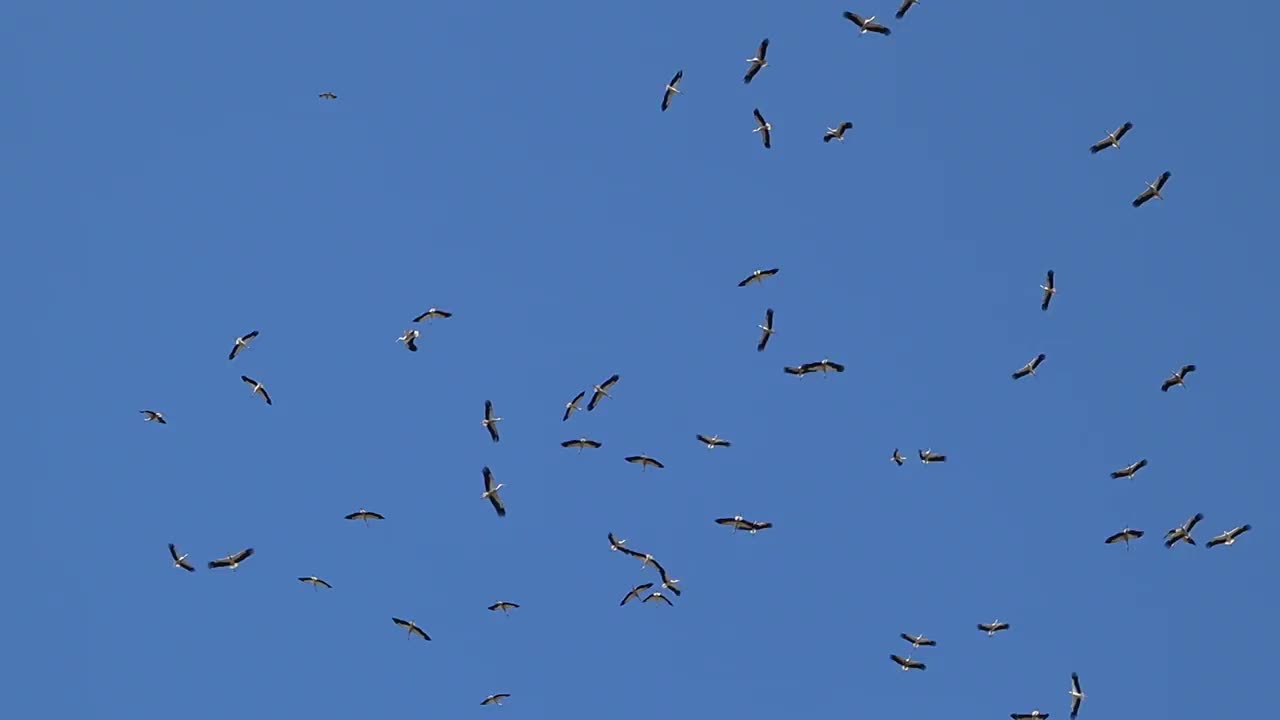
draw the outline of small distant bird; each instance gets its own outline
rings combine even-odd
[[[1168,549],[1172,548],[1177,542],[1184,542],[1193,546],[1196,544],[1191,535],[1192,530],[1204,517],[1203,513],[1198,513],[1179,526],[1171,529],[1166,533],[1164,545]]]
[[[832,372],[843,373],[846,369],[844,365],[825,358],[819,361],[808,363],[802,366],[809,372],[823,372],[825,378],[825,373]]]
[[[771,149],[771,133],[772,127],[770,123],[766,121],[758,109],[753,109],[753,114],[758,126],[752,131],[761,133],[761,135],[765,149]]]
[[[720,438],[718,435],[712,436],[708,436],[701,434],[697,434],[696,437],[698,441],[706,445],[707,449],[713,449],[717,447],[731,447],[731,442]]]
[[[239,565],[254,554],[254,548],[247,548],[234,554],[208,562],[208,568],[213,569],[227,567],[235,571]]]
[[[642,472],[647,466],[652,466],[660,469],[664,469],[665,465],[656,459],[642,454],[625,457],[625,461],[634,464],[639,464],[642,468]]]
[[[187,561],[188,554],[183,554],[179,555],[175,544],[169,542],[168,546],[169,552],[174,562],[174,567],[181,568],[189,572],[195,572],[194,566]]]
[[[784,372],[788,374],[800,377],[815,371],[811,366],[802,364],[797,366],[784,366]]]
[[[753,283],[762,284],[764,279],[775,275],[779,272],[780,268],[772,268],[770,269],[757,269],[753,271],[745,278],[738,283],[738,287],[745,287]]]
[[[1108,133],[1106,137],[1091,146],[1090,149],[1091,154],[1095,154],[1108,148],[1115,147],[1119,147],[1120,139],[1133,128],[1133,122],[1126,122],[1114,131]]]
[[[927,464],[938,462],[946,462],[947,456],[943,454],[935,453],[929,449],[925,449],[923,450],[918,450],[918,456],[922,463]]]
[[[1148,183],[1146,189],[1132,201],[1132,206],[1136,208],[1141,206],[1152,198],[1163,199],[1161,192],[1164,186],[1171,177],[1171,172],[1167,171],[1159,176],[1153,183]]]
[[[936,641],[932,640],[921,634],[921,635],[912,636],[901,632],[900,637],[910,643],[916,648],[924,646],[933,647],[937,645]]]
[[[482,706],[491,704],[501,706],[502,701],[512,696],[508,693],[499,693],[487,697],[480,703]]]
[[[229,360],[234,360],[241,351],[248,348],[251,341],[253,341],[259,334],[259,330],[255,330],[247,334],[236,338],[232,349],[229,355]]]
[[[977,627],[980,631],[986,632],[989,637],[993,636],[997,633],[1009,629],[1010,625],[997,620],[991,623],[978,624]]]
[[[639,599],[640,594],[652,587],[655,584],[651,582],[638,585],[633,588],[627,593],[619,604],[619,606],[623,606],[632,599]]]
[[[843,143],[845,132],[853,128],[853,123],[846,121],[834,128],[829,127],[823,137],[824,143],[828,143],[834,139]]]
[[[412,621],[402,619],[393,617],[393,622],[397,625],[407,628],[407,632],[406,639],[410,638],[415,634],[420,635],[424,640],[431,641],[430,636]]]
[[[682,593],[678,586],[680,580],[669,577],[664,567],[655,562],[654,565],[658,569],[660,576],[662,588],[673,592],[679,597]]]
[[[1046,357],[1045,353],[1041,353],[1012,374],[1012,378],[1016,380],[1029,375],[1034,375],[1036,370]]]
[[[1055,272],[1051,269],[1047,271],[1045,284],[1040,286],[1043,292],[1042,306],[1041,304],[1042,311],[1047,311],[1051,300],[1056,293],[1055,282]]]
[[[1104,542],[1106,544],[1113,544],[1119,542],[1124,542],[1126,550],[1128,551],[1129,543],[1144,536],[1144,531],[1125,527],[1124,529],[1108,537]]]
[[[627,541],[626,539],[618,540],[611,531],[608,534],[608,539],[611,551],[617,551],[623,547]]]
[[[891,457],[890,460],[894,462],[899,466],[903,465],[906,459],[900,452],[899,448],[895,448]]]
[[[1086,696],[1081,689],[1079,678],[1077,672],[1071,672],[1071,688],[1068,694],[1072,697],[1070,715],[1071,720],[1075,720],[1078,714],[1081,703]]]
[[[319,94],[318,98],[329,100],[336,100],[338,96],[331,92],[324,92]]]
[[[484,417],[482,420],[482,424],[487,430],[493,442],[497,443],[500,439],[496,424],[503,418],[494,416],[492,401],[486,400],[484,406]]]
[[[385,520],[384,516],[378,513],[361,508],[361,509],[353,513],[344,516],[344,519],[351,520],[356,520],[363,521],[367,526],[369,520]]]
[[[417,337],[420,337],[420,330],[410,328],[404,331],[404,333],[397,340],[397,342],[403,342],[409,351],[417,352],[418,348],[416,344]]]
[[[749,84],[752,80],[763,68],[768,66],[766,55],[769,45],[769,39],[765,37],[760,44],[755,56],[746,60],[750,64],[743,80],[744,84]]]
[[[860,16],[851,12],[847,11],[843,13],[843,17],[852,22],[860,28],[860,34],[864,34],[868,32],[878,33],[887,36],[891,34],[891,30],[887,27],[879,23],[874,22],[875,16],[864,19]]]
[[[602,443],[586,438],[581,438],[562,442],[561,446],[565,448],[577,448],[580,454],[582,449],[587,448],[597,449],[602,447]]]
[[[163,414],[157,411],[149,410],[141,410],[140,413],[144,415],[144,422],[156,422],[160,424],[167,424]]]
[[[1193,364],[1183,365],[1178,371],[1173,373],[1169,378],[1163,381],[1161,388],[1162,392],[1166,392],[1172,387],[1185,385],[1185,377],[1190,373],[1196,371],[1197,367]]]
[[[1132,478],[1136,475],[1138,471],[1147,466],[1148,462],[1145,458],[1130,465],[1110,473],[1111,479]]]
[[[498,493],[498,491],[504,486],[501,482],[495,485],[493,475],[489,468],[486,466],[482,468],[485,490],[481,497],[490,501],[499,517],[505,517],[507,511]]]
[[[620,551],[626,555],[637,558],[642,560],[641,570],[648,565],[652,565],[659,569],[661,573],[665,572],[655,558],[650,554],[640,552],[624,546],[621,541],[611,546],[614,549]]]
[[[909,657],[905,658],[895,654],[891,654],[889,658],[899,665],[903,671],[908,671],[913,669],[922,670],[922,671],[926,669],[926,665],[922,662],[911,660]]]
[[[919,0],[903,0],[899,8],[895,14],[895,18],[901,20],[914,4],[918,4]]]
[[[299,582],[311,584],[315,590],[322,586],[332,590],[332,586],[327,582],[316,576],[298,577]]]
[[[773,325],[774,321],[774,311],[771,307],[766,310],[765,321],[763,325],[758,325],[762,333],[757,345],[757,351],[763,351],[768,343],[770,338],[775,332]]]
[[[574,412],[581,409],[579,403],[584,397],[587,391],[581,391],[570,401],[565,404],[565,410],[562,421],[567,421]]]
[[[681,94],[679,87],[683,74],[683,70],[679,70],[672,78],[668,84],[666,85],[661,105],[661,109],[664,113],[669,107],[674,95]]]
[[[244,375],[241,378],[243,382],[252,386],[252,393],[261,395],[265,401],[267,405],[272,405],[272,400],[262,384]]]
[[[641,603],[646,603],[652,601],[660,601],[664,602],[670,606],[673,606],[672,601],[660,592],[655,591],[649,594]]]
[[[620,377],[618,374],[614,374],[602,383],[593,386],[592,392],[592,396],[587,406],[588,411],[593,411],[603,397],[613,398],[608,391],[619,381]]]
[[[439,318],[443,319],[452,317],[453,313],[445,311],[435,307],[431,307],[425,312],[419,315],[412,320],[416,323],[426,320],[429,321],[433,319]]]
[[[487,609],[491,611],[499,611],[507,615],[511,609],[516,609],[520,607],[518,604],[505,601],[499,601],[487,607]]]
[[[772,522],[756,522],[745,519],[740,514],[732,517],[718,518],[714,521],[718,524],[732,527],[735,533],[739,530],[743,530],[753,535],[762,530],[768,529],[773,527]]]
[[[1012,720],[1045,720],[1049,717],[1049,713],[1043,713],[1037,709],[1032,711],[1029,713],[1011,713]]]
[[[1220,545],[1225,546],[1230,546],[1234,544],[1239,536],[1252,529],[1250,524],[1244,524],[1216,536],[1206,543],[1206,549]]]

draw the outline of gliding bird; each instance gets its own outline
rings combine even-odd
[[[1046,357],[1045,353],[1041,353],[1012,374],[1012,378],[1016,380],[1029,375],[1034,375],[1036,370]]]
[[[181,568],[189,572],[194,572],[195,570],[194,566],[187,561],[188,554],[179,555],[177,551],[176,547],[173,543],[169,543],[168,548],[171,556],[174,561],[174,567]]]
[[[1216,536],[1206,543],[1206,549],[1220,545],[1225,546],[1230,546],[1234,544],[1239,536],[1252,529],[1250,524],[1244,524]]]
[[[664,113],[670,105],[671,101],[675,94],[680,94],[679,86],[684,72],[680,69],[673,77],[670,82],[666,85],[661,105],[661,109]]]
[[[828,143],[833,139],[843,142],[845,132],[853,127],[853,123],[846,121],[834,128],[829,127],[823,137],[823,142]]]
[[[1163,199],[1161,192],[1164,186],[1171,177],[1171,172],[1167,171],[1159,176],[1153,183],[1148,183],[1146,189],[1132,201],[1132,206],[1136,208],[1141,206],[1152,198]]]
[[[1193,529],[1205,516],[1201,513],[1197,513],[1180,526],[1171,529],[1166,533],[1164,545],[1168,550],[1180,541],[1194,546],[1196,544],[1191,535]]]
[[[1095,154],[1108,148],[1114,147],[1118,148],[1120,139],[1133,128],[1133,122],[1127,122],[1113,131],[1108,133],[1107,136],[1090,147],[1091,154]]]
[[[1162,392],[1166,392],[1172,387],[1185,385],[1185,378],[1189,373],[1193,372],[1198,368],[1193,364],[1185,365],[1174,373],[1167,379],[1163,381],[1161,388]]]
[[[889,658],[899,665],[903,671],[908,671],[913,669],[924,670],[926,669],[926,665],[922,662],[911,660],[909,657],[905,658],[895,654],[891,654]]]
[[[410,638],[416,633],[425,640],[430,641],[431,639],[425,631],[420,628],[415,622],[394,617],[392,617],[394,624],[407,628],[408,632],[406,638]]]
[[[752,131],[761,133],[765,149],[771,149],[771,124],[767,122],[758,109],[753,109],[753,114],[758,126]]]
[[[1056,293],[1054,271],[1051,269],[1047,271],[1045,284],[1040,286],[1044,294],[1041,307],[1043,311],[1047,311],[1051,300]]]
[[[766,55],[769,44],[769,39],[765,37],[760,44],[755,56],[746,60],[750,65],[743,80],[744,84],[749,84],[752,80],[763,68],[767,66]]]
[[[494,417],[493,408],[491,401],[486,400],[484,407],[484,417],[482,420],[482,424],[487,430],[493,442],[497,443],[500,439],[497,429],[497,423],[501,421],[502,417]]]
[[[613,398],[608,391],[619,381],[620,377],[618,374],[614,374],[602,383],[598,385],[594,385],[591,399],[588,403],[587,410],[590,411],[594,410],[603,397]]]
[[[762,333],[757,346],[757,351],[763,351],[771,338],[775,331],[773,327],[774,310],[771,308],[766,309],[765,323],[762,325],[758,325]]]
[[[860,28],[860,34],[864,34],[868,32],[873,32],[887,36],[891,34],[891,30],[887,27],[879,23],[874,22],[875,16],[864,19],[860,16],[851,12],[847,11],[843,13],[843,17],[852,22]]]
[[[248,348],[251,341],[255,339],[259,333],[258,329],[247,334],[236,338],[232,349],[229,355],[229,360],[234,360],[237,355],[243,350]]]
[[[261,395],[265,401],[267,405],[272,405],[272,400],[262,384],[242,374],[242,381],[253,386],[252,393]]]
[[[485,491],[480,498],[490,501],[499,517],[505,517],[506,511],[498,492],[504,485],[501,482],[495,485],[493,475],[488,467],[486,466],[482,468]]]

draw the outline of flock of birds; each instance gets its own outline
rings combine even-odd
[[[610,550],[641,561],[641,568],[653,567],[659,578],[632,587],[622,596],[619,607],[632,602],[674,606],[671,596],[681,596],[680,581],[670,576],[665,566],[651,554],[636,550],[610,532],[607,537]],[[583,409],[582,402],[591,393],[584,410],[591,412],[605,399],[609,399],[621,376],[614,374],[564,403],[562,422]],[[418,351],[419,323],[451,318],[454,313],[433,307],[413,318],[413,325],[396,339],[410,351]],[[1197,545],[1192,533],[1205,516],[1200,512],[1166,532],[1163,542],[1167,549],[1179,544]],[[801,377],[815,373],[844,373],[845,366],[826,357],[816,361],[782,367],[786,374]],[[508,512],[499,491],[505,486],[495,481],[494,473],[484,465],[482,499],[489,502],[500,519]],[[736,516],[715,518],[714,523],[751,536],[773,527],[773,523]],[[870,17],[844,11],[843,17],[857,27],[860,34],[890,35],[892,29]],[[769,65],[767,58],[770,42],[766,37],[750,59],[743,82],[749,84]],[[236,570],[256,553],[249,547],[207,562],[207,568]],[[1120,146],[1121,139],[1134,129],[1133,123],[1126,122],[1089,147],[1092,154]],[[1162,191],[1172,174],[1166,170],[1131,202],[1136,209],[1154,198],[1162,200]],[[481,423],[494,444],[500,442],[499,423],[492,401],[485,400]],[[1204,547],[1232,546],[1252,526],[1244,523],[1211,538]],[[1070,718],[1076,719],[1085,696],[1077,672],[1070,673]],[[1187,376],[1198,369],[1195,364],[1184,365],[1160,383],[1162,393],[1186,384]],[[1126,547],[1145,536],[1144,530],[1126,527],[1104,539],[1105,544],[1123,543]],[[661,111],[670,110],[685,73],[679,69],[666,85],[661,102]],[[1041,287],[1041,311],[1048,311],[1057,291],[1054,270],[1049,270]],[[774,333],[774,308],[767,308],[756,349],[763,353]],[[1014,381],[1035,375],[1047,358],[1042,352],[1011,373]],[[406,631],[406,637],[431,641],[430,635],[414,621],[392,616],[392,622]],[[778,274],[780,268],[756,269],[738,283],[738,287],[757,285]],[[758,108],[752,111],[765,149],[772,148],[772,127]],[[889,658],[904,671],[926,670],[927,664],[908,655],[890,653]],[[233,362],[259,335],[258,329],[236,338],[227,359]],[[624,460],[645,470],[665,468],[660,459],[644,454],[626,456]],[[1132,479],[1149,464],[1145,458],[1110,473],[1111,479]],[[915,650],[936,647],[938,642],[922,634],[903,633],[899,636]],[[562,441],[562,447],[578,451],[600,449],[602,444],[585,436]],[[190,573],[197,568],[172,542],[167,546],[174,566]],[[845,121],[827,129],[822,142],[843,141],[854,123]],[[710,450],[731,447],[733,443],[716,435],[696,434],[696,440]],[[240,379],[269,406],[273,400],[262,382],[243,374]],[[343,517],[350,521],[368,522],[386,520],[382,514],[362,508]],[[917,457],[924,465],[947,462],[947,455],[928,449],[917,449]],[[1010,623],[998,621],[977,624],[977,629],[990,637],[1010,629]],[[1049,713],[1038,710],[1010,713],[1013,720],[1047,720]],[[334,586],[316,575],[296,578],[317,590]],[[487,609],[505,614],[521,607],[516,603],[498,600]],[[149,409],[140,411],[147,422],[168,424],[163,412]],[[483,698],[481,705],[501,705],[511,694],[498,692]],[[894,16],[900,21],[920,0],[903,0]],[[889,459],[900,467],[908,460],[896,447]],[[338,100],[335,93],[325,92],[318,96],[325,100]]]

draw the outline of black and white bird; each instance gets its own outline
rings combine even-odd
[[[431,637],[414,622],[409,620],[393,617],[393,623],[407,629],[406,639],[411,638],[415,633],[425,640],[430,641]]]
[[[420,331],[416,329],[411,328],[404,331],[404,332],[397,340],[397,342],[401,342],[405,344],[406,348],[410,351],[417,352],[418,348],[415,341],[420,337]]]
[[[581,408],[579,404],[586,394],[586,391],[581,391],[571,400],[565,404],[565,410],[563,416],[562,421],[567,421],[574,412],[580,410]]]
[[[764,324],[758,326],[761,331],[761,336],[756,347],[758,352],[763,351],[767,345],[771,337],[775,333],[774,326],[774,310],[769,307],[766,311]]]
[[[1036,370],[1046,357],[1045,353],[1041,353],[1016,371],[1012,373],[1012,379],[1017,380],[1028,375],[1034,375]]]
[[[1234,544],[1239,536],[1252,529],[1250,524],[1245,524],[1234,528],[1216,536],[1206,543],[1206,549],[1220,545],[1225,546],[1230,546]]]
[[[1142,530],[1125,527],[1124,529],[1107,537],[1104,544],[1114,544],[1119,542],[1123,542],[1127,551],[1130,542],[1143,537],[1145,533]]]
[[[609,531],[608,535],[608,539],[611,551],[617,551],[623,547],[627,541],[626,539],[617,539],[613,533]]]
[[[672,591],[675,595],[679,596],[683,593],[678,586],[680,579],[671,578],[667,573],[664,567],[656,562],[653,563],[658,570],[661,580],[661,588]]]
[[[1185,386],[1185,377],[1192,372],[1196,371],[1197,366],[1193,364],[1183,365],[1178,371],[1173,373],[1170,377],[1163,381],[1161,388],[1162,392],[1166,392],[1171,388],[1177,386]]]
[[[493,474],[486,465],[482,470],[485,490],[481,497],[490,501],[499,517],[505,517],[507,511],[498,493],[498,491],[504,486],[501,482],[495,485]]]
[[[326,92],[321,93],[317,96],[321,99],[332,100],[336,100],[338,96],[331,92],[326,91]]]
[[[261,395],[267,405],[272,405],[272,401],[270,396],[262,383],[258,382],[247,376],[243,375],[241,377],[243,382],[252,386],[252,394],[256,394]]]
[[[657,560],[650,554],[640,552],[624,546],[622,541],[612,545],[612,549],[619,551],[626,555],[642,560],[641,568],[652,565],[656,568],[662,568]]]
[[[484,416],[482,420],[482,424],[487,430],[493,442],[497,443],[500,439],[496,424],[504,418],[494,416],[493,406],[490,400],[486,400],[484,406]]]
[[[787,374],[801,377],[816,371],[807,365],[803,364],[796,366],[784,366],[784,372]]]
[[[653,457],[641,454],[626,457],[625,461],[629,463],[641,465],[643,472],[646,467],[652,466],[659,469],[665,468],[665,465]]]
[[[487,697],[479,704],[483,705],[496,705],[501,706],[503,700],[511,697],[511,693],[498,693]]]
[[[453,313],[435,307],[431,307],[426,311],[413,319],[413,322],[417,323],[425,320],[429,321],[438,318],[444,319],[452,317]]]
[[[1178,542],[1184,542],[1193,546],[1196,544],[1191,534],[1194,528],[1205,516],[1201,513],[1197,513],[1181,525],[1166,532],[1164,544],[1167,549],[1171,548]]]
[[[1012,720],[1045,720],[1049,717],[1049,713],[1043,713],[1037,709],[1027,713],[1011,713]]]
[[[1119,147],[1120,139],[1133,128],[1133,122],[1126,122],[1114,131],[1108,133],[1106,137],[1092,145],[1089,151],[1094,154],[1111,147]]]
[[[647,603],[653,601],[659,601],[664,602],[669,606],[673,606],[672,601],[661,592],[656,591],[649,594],[641,603]]]
[[[986,633],[990,637],[1001,631],[1008,630],[1010,627],[1009,623],[1002,623],[998,619],[991,623],[986,623],[978,624],[977,628]]]
[[[682,79],[683,73],[682,69],[675,74],[666,86],[662,100],[661,109],[664,113],[668,108],[673,98],[676,94],[680,94],[679,85]]]
[[[1138,195],[1132,202],[1132,206],[1136,208],[1141,206],[1153,198],[1163,199],[1161,192],[1163,188],[1171,176],[1171,172],[1165,171],[1153,182],[1147,184],[1147,189]]]
[[[561,446],[565,448],[576,448],[580,452],[585,448],[597,449],[602,447],[602,443],[589,439],[585,437],[571,440],[567,440],[561,443]]]
[[[229,355],[229,360],[234,360],[241,351],[248,348],[250,344],[259,334],[259,330],[255,330],[247,334],[239,337],[235,339],[233,347]]]
[[[922,450],[918,450],[918,456],[922,463],[927,464],[938,462],[946,462],[947,456],[943,454],[936,453],[929,449],[924,449]]]
[[[1055,272],[1051,269],[1047,271],[1045,284],[1039,286],[1043,292],[1041,307],[1043,311],[1047,311],[1049,307],[1050,302],[1056,293],[1055,282]]]
[[[300,577],[297,579],[301,582],[311,584],[315,590],[322,586],[329,589],[332,589],[331,584],[320,578],[314,575],[312,576]]]
[[[1132,479],[1141,469],[1147,466],[1148,462],[1145,458],[1132,464],[1117,470],[1110,473],[1110,478],[1115,479],[1128,478]]]
[[[213,569],[225,567],[229,568],[234,571],[242,563],[254,554],[254,548],[247,548],[234,554],[208,562],[208,568]]]
[[[899,466],[901,466],[905,463],[906,457],[901,454],[899,448],[895,448],[892,455],[891,454],[890,460],[894,462]]]
[[[183,569],[189,572],[195,572],[194,566],[187,561],[188,554],[179,554],[174,543],[169,543],[168,548],[175,567]]]
[[[602,383],[593,386],[591,398],[587,406],[588,411],[593,411],[603,398],[613,398],[609,392],[613,386],[619,382],[620,377],[617,373],[607,379]]]
[[[891,30],[887,27],[879,23],[875,23],[875,15],[865,19],[858,15],[848,11],[844,11],[843,17],[852,22],[860,28],[860,34],[864,34],[870,32],[881,34],[887,36],[891,34]]]
[[[808,372],[820,372],[824,373],[831,372],[843,373],[846,369],[844,365],[826,358],[819,361],[804,364],[802,367]]]
[[[772,522],[757,522],[745,519],[741,514],[735,516],[714,519],[717,524],[731,527],[735,533],[739,530],[745,531],[749,534],[753,535],[762,530],[768,529],[773,527]]]
[[[768,269],[757,269],[753,271],[745,278],[738,283],[738,287],[745,287],[753,283],[762,284],[764,279],[774,276],[779,272],[780,268],[775,268]]]
[[[936,641],[926,637],[922,634],[913,636],[901,632],[900,637],[904,640],[912,644],[912,646],[916,648],[924,646],[933,647],[937,645]]]
[[[896,654],[891,654],[890,659],[900,666],[903,671],[916,670],[925,670],[926,666],[924,663],[912,660],[909,656],[905,658]]]
[[[1071,672],[1071,687],[1068,694],[1072,697],[1071,703],[1070,716],[1071,720],[1076,720],[1080,706],[1086,695],[1082,690],[1077,672]]]
[[[853,123],[846,121],[834,128],[829,127],[823,137],[823,142],[828,143],[834,139],[843,143],[845,132],[853,128]]]
[[[520,608],[518,604],[506,601],[499,601],[487,607],[488,610],[496,612],[501,612],[505,615],[509,613],[510,610]]]
[[[766,38],[761,41],[755,56],[746,60],[750,64],[743,80],[744,84],[749,84],[753,79],[763,68],[769,66],[766,57],[770,39]]]
[[[347,520],[355,520],[362,521],[367,527],[369,520],[385,520],[384,516],[378,513],[361,508],[357,511],[343,517]]]
[[[713,449],[719,447],[730,447],[732,443],[721,438],[717,435],[712,436],[708,436],[701,434],[697,434],[696,437],[699,442],[704,444],[709,449]]]
[[[157,411],[151,410],[141,410],[140,413],[144,415],[144,422],[155,422],[161,424],[167,424],[163,414]]]
[[[765,149],[771,149],[771,134],[772,126],[765,119],[757,107],[752,111],[757,125],[753,132],[760,132]]]
[[[918,4],[919,0],[902,0],[902,2],[895,14],[895,18],[901,20],[914,4]]]
[[[639,599],[641,593],[653,587],[654,583],[650,582],[635,586],[627,593],[619,604],[621,606],[634,599]]]

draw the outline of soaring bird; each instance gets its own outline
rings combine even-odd
[[[329,589],[332,589],[332,585],[320,578],[314,575],[312,576],[300,577],[297,579],[301,582],[311,584],[314,589],[318,590],[318,588],[322,586]]]
[[[738,283],[738,287],[745,287],[753,283],[762,284],[764,279],[776,275],[780,269],[775,267],[770,269],[757,269],[753,271],[745,278]]]
[[[914,4],[918,4],[919,0],[902,0],[902,2],[895,14],[895,18],[901,20]]]
[[[757,522],[745,519],[740,515],[715,519],[716,524],[733,527],[733,533],[739,530],[743,530],[753,535],[762,530],[768,529],[773,527],[773,523],[769,522]]]
[[[668,84],[666,85],[660,109],[664,112],[668,109],[675,94],[680,94],[679,85],[682,79],[683,74],[683,70],[679,70],[672,78]]]
[[[233,347],[229,355],[229,360],[234,360],[241,351],[248,348],[250,343],[259,335],[259,331],[255,330],[247,334],[239,337],[235,339]]]
[[[507,615],[511,609],[516,609],[520,607],[518,604],[506,601],[499,601],[487,607],[487,609],[491,611],[499,611]]]
[[[1147,183],[1147,189],[1138,195],[1132,202],[1132,206],[1136,208],[1141,206],[1152,198],[1163,199],[1161,192],[1164,186],[1171,177],[1171,172],[1165,171],[1152,183]]]
[[[602,383],[593,386],[591,398],[587,406],[587,411],[592,411],[604,397],[612,398],[609,391],[620,379],[619,374],[614,374]]]
[[[157,411],[149,410],[141,410],[140,413],[144,415],[144,422],[156,422],[160,424],[167,424],[163,414]]]
[[[900,637],[910,643],[917,648],[923,646],[933,647],[937,645],[937,642],[921,634],[920,635],[912,636],[901,632]]]
[[[922,463],[927,464],[938,462],[946,462],[947,456],[943,454],[935,453],[929,449],[925,449],[923,450],[918,450],[918,456]]]
[[[189,572],[195,572],[194,566],[187,561],[188,554],[179,554],[174,543],[168,543],[169,552],[174,562],[174,567],[181,568]]]
[[[627,593],[619,604],[619,606],[623,606],[632,599],[639,599],[641,593],[653,587],[654,583],[650,582],[635,586]]]
[[[677,585],[681,580],[672,578],[668,575],[664,567],[656,562],[653,562],[659,573],[661,581],[661,588],[672,591],[675,595],[680,596],[682,592]]]
[[[562,421],[567,421],[574,412],[581,409],[579,403],[584,397],[587,391],[581,391],[570,401],[565,404],[565,411],[563,415]]]
[[[784,366],[784,373],[800,377],[815,371],[813,368],[805,364],[795,366]]]
[[[1145,533],[1141,530],[1125,527],[1124,529],[1107,537],[1104,542],[1106,544],[1113,544],[1119,542],[1124,542],[1127,551],[1131,541],[1141,538]]]
[[[561,446],[565,448],[577,448],[580,454],[582,449],[586,448],[597,449],[602,447],[602,443],[583,437],[578,439],[568,440],[561,443]]]
[[[763,351],[768,343],[775,331],[773,326],[774,322],[774,311],[771,307],[766,310],[765,321],[763,325],[758,325],[762,333],[757,345],[757,351]]]
[[[1042,305],[1041,304],[1042,311],[1047,311],[1051,300],[1056,293],[1055,282],[1055,272],[1051,269],[1046,272],[1046,280],[1045,284],[1040,286],[1043,292]]]
[[[327,92],[320,93],[318,97],[322,99],[332,100],[336,100],[338,96],[331,92],[325,91]]]
[[[608,535],[608,539],[611,551],[617,551],[623,547],[627,541],[626,539],[617,539],[613,533],[609,531]]]
[[[416,329],[411,328],[404,331],[404,332],[397,340],[397,342],[403,342],[408,350],[416,353],[418,349],[416,343],[417,338],[420,337],[420,331]]]
[[[1011,713],[1012,720],[1045,720],[1049,717],[1049,713],[1043,713],[1037,709],[1027,713]]]
[[[766,55],[769,45],[769,39],[765,37],[760,44],[755,56],[746,60],[750,64],[742,82],[749,84],[752,80],[764,67],[768,66]]]
[[[846,369],[844,365],[826,358],[822,360],[803,364],[801,368],[807,372],[820,372],[824,373],[831,372],[843,373]]]
[[[1136,475],[1138,471],[1147,466],[1148,462],[1145,458],[1132,464],[1117,470],[1110,473],[1111,479],[1132,478]]]
[[[409,620],[393,617],[393,622],[397,625],[407,628],[407,632],[406,639],[410,638],[415,634],[419,635],[425,640],[430,641],[431,637],[414,622]]]
[[[1094,154],[1111,147],[1119,147],[1120,139],[1133,128],[1133,122],[1126,122],[1114,131],[1108,133],[1106,137],[1094,144],[1090,148],[1090,152]]]
[[[860,28],[860,34],[864,34],[868,32],[878,33],[887,36],[891,34],[891,30],[887,27],[879,23],[875,23],[875,15],[865,19],[858,15],[848,11],[844,11],[843,17],[852,22]]]
[[[997,633],[1009,629],[1010,627],[1009,623],[1002,623],[997,620],[991,623],[978,624],[977,627],[980,631],[986,632],[989,637],[993,636]]]
[[[730,447],[732,443],[721,438],[717,435],[713,436],[708,436],[701,434],[697,434],[696,437],[698,441],[706,445],[707,449],[713,449],[717,447]]]
[[[634,464],[638,464],[642,467],[642,471],[649,466],[655,467],[659,469],[665,468],[665,465],[656,459],[642,454],[625,457],[625,461]]]
[[[1206,543],[1206,548],[1211,548],[1219,545],[1226,546],[1230,546],[1234,544],[1239,536],[1252,529],[1250,524],[1244,524],[1244,525],[1236,527],[1221,534],[1216,536]]]
[[[482,468],[485,490],[481,497],[490,501],[499,517],[505,517],[506,510],[498,492],[504,485],[502,483],[494,484],[493,474],[489,468],[486,466]]]
[[[259,382],[254,380],[247,376],[243,375],[241,377],[243,382],[252,386],[252,393],[261,395],[265,401],[267,405],[272,405],[272,401],[264,386]]]
[[[853,123],[846,121],[834,128],[829,127],[823,137],[824,143],[828,143],[834,139],[843,143],[845,132],[853,127]]]
[[[1196,544],[1191,535],[1192,530],[1204,517],[1203,513],[1198,513],[1179,526],[1171,529],[1166,533],[1164,545],[1168,549],[1180,541],[1194,546]]]
[[[656,591],[649,594],[641,603],[646,603],[652,601],[660,601],[664,602],[670,606],[673,606],[673,602],[662,593]]]
[[[891,654],[890,657],[894,662],[900,666],[903,671],[908,671],[913,669],[922,670],[922,671],[926,669],[926,665],[922,662],[911,660],[909,657],[905,658],[896,654]]]
[[[753,132],[760,132],[765,149],[771,149],[771,131],[772,127],[770,123],[765,120],[757,107],[753,112],[757,125]]]
[[[440,308],[432,307],[412,320],[416,323],[425,320],[430,321],[431,319],[442,318],[451,318],[453,313],[439,309]]]
[[[240,564],[253,555],[255,551],[253,548],[247,548],[231,555],[208,562],[208,568],[213,569],[225,567],[236,570]]]
[[[1046,357],[1045,353],[1041,353],[1012,374],[1012,378],[1016,380],[1029,375],[1034,375],[1036,370]]]
[[[1075,720],[1078,714],[1081,703],[1086,696],[1082,690],[1077,672],[1071,672],[1071,689],[1068,691],[1072,699],[1071,704],[1070,716],[1071,720]]]
[[[907,458],[900,453],[899,448],[895,448],[891,456],[890,460],[894,462],[899,466],[903,465],[906,459]]]
[[[344,516],[344,519],[351,520],[356,520],[363,521],[367,526],[369,520],[385,520],[384,516],[378,513],[361,508],[361,509],[353,513]]]
[[[482,700],[481,705],[496,705],[501,706],[503,700],[511,697],[511,693],[497,693],[489,696]]]
[[[496,424],[503,418],[494,416],[492,401],[486,400],[484,406],[484,417],[482,420],[482,424],[487,430],[493,442],[497,443],[500,439]]]
[[[1173,373],[1170,377],[1163,381],[1161,388],[1162,392],[1167,392],[1171,388],[1175,386],[1185,386],[1185,377],[1190,373],[1196,371],[1197,367],[1193,364],[1189,364],[1181,367],[1178,371]]]

